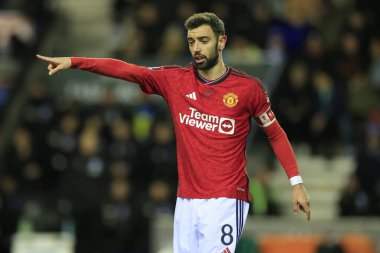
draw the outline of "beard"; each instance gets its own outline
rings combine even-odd
[[[218,63],[219,55],[217,44],[216,43],[214,52],[208,57],[204,56],[206,55],[199,54],[195,54],[193,57],[193,61],[198,70],[206,70],[210,69]],[[194,59],[197,57],[201,57],[205,60],[203,62],[199,63]]]

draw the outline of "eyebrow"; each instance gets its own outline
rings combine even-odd
[[[199,40],[206,39],[210,39],[210,37],[206,36],[200,36],[198,37],[195,38]],[[194,40],[194,38],[192,37],[187,37],[188,40]]]

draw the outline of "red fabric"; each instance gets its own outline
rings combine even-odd
[[[253,78],[229,68],[223,76],[213,81],[202,79],[192,64],[185,68],[177,67],[159,67],[149,68],[111,59],[72,58],[72,67],[93,72],[107,76],[125,80],[139,84],[142,90],[147,93],[161,95],[167,102],[172,116],[176,136],[177,148],[178,173],[179,179],[177,196],[187,198],[209,198],[226,197],[240,199],[247,201],[251,199],[247,172],[245,167],[246,163],[245,151],[247,138],[250,131],[250,117],[258,118],[270,108],[269,98],[259,80]],[[284,133],[278,130],[276,122],[263,129],[267,132],[272,145],[281,162],[290,176],[298,173],[295,163],[294,155]],[[268,119],[262,119],[268,126]]]
[[[298,176],[299,172],[294,153],[286,134],[282,128],[279,124],[278,121],[274,121],[271,125],[263,128],[268,137],[270,143],[277,157],[284,169],[289,179],[294,176]]]
[[[146,68],[125,62],[120,60],[108,58],[90,58],[76,57],[72,57],[71,60],[72,65],[71,68],[75,68],[99,74],[106,76],[124,80],[139,84],[144,82],[149,76]],[[147,93],[154,93],[150,89]]]

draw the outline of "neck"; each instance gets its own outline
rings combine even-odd
[[[224,60],[220,58],[219,62],[216,65],[209,69],[205,70],[198,70],[198,73],[204,78],[208,80],[214,80],[218,78],[223,75],[226,71],[227,67],[225,65],[223,61]]]

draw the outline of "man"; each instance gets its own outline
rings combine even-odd
[[[275,153],[285,170],[293,188],[292,200],[294,212],[304,211],[310,220],[309,198],[299,173],[294,154],[286,135],[280,126],[271,110],[268,96],[259,80],[237,71],[225,65],[222,56],[227,40],[223,22],[213,13],[198,13],[190,17],[185,23],[189,48],[193,58],[193,63],[186,67],[158,67],[150,68],[138,66],[114,59],[102,59],[69,57],[52,58],[38,55],[37,57],[50,63],[48,68],[50,76],[68,68],[76,68],[137,83],[145,93],[161,95],[167,102],[173,119],[177,143],[178,169],[179,180],[174,221],[174,253],[196,252],[207,253],[234,252],[246,220],[250,200],[248,176],[245,167],[246,162],[245,151],[246,140],[250,130],[250,118],[254,117],[260,126],[266,133]]]

